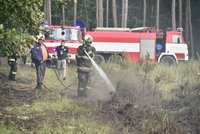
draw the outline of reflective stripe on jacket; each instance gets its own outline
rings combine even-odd
[[[20,57],[16,54],[11,54],[13,55],[8,56],[8,62],[17,62],[17,58]]]
[[[12,58],[8,59],[8,61],[15,61],[15,59],[10,59]]]

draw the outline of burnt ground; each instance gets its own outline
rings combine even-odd
[[[143,78],[135,74],[128,73],[124,72],[120,72],[119,74],[113,74],[109,76],[109,77],[114,84],[116,88],[116,93],[112,94],[108,94],[110,93],[109,87],[105,86],[104,81],[98,78],[95,78],[93,88],[95,89],[89,95],[88,100],[93,103],[88,103],[92,108],[94,103],[98,105],[98,108],[95,108],[92,113],[92,117],[99,121],[104,122],[116,130],[116,133],[130,133],[137,134],[141,133],[148,134],[200,134],[200,85],[189,85],[186,83],[172,90],[170,99],[163,98],[162,92],[158,90],[158,87],[152,87],[151,82],[149,81],[144,82]],[[24,105],[33,103],[35,101],[44,99],[45,93],[41,96],[35,96],[34,85],[26,84],[31,82],[28,80],[25,81],[18,78],[17,82],[12,82],[12,85],[7,79],[7,75],[0,71],[0,109],[1,111],[0,120],[5,122],[4,124],[8,126],[14,122],[17,126],[22,132],[27,133],[36,127],[38,122],[49,117],[36,116],[30,120],[25,121],[14,116],[4,112],[5,107],[9,106]],[[57,113],[54,118],[62,116],[66,117],[69,116],[65,113]],[[51,111],[45,116],[52,115]],[[53,98],[47,98],[51,100]]]
[[[122,71],[117,74],[113,74],[109,77],[116,86],[116,94],[113,95],[111,99],[105,102],[99,103],[99,110],[94,112],[95,118],[104,122],[111,122],[111,127],[114,123],[118,128],[118,132],[121,133],[134,133],[138,134],[142,133],[147,134],[200,134],[200,85],[189,85],[187,82],[183,84],[172,90],[170,94],[171,98],[165,98],[163,92],[157,86],[153,87],[151,83],[154,83],[138,75],[130,72]],[[100,86],[104,84],[99,82],[101,80],[97,80]],[[98,85],[95,90],[98,90]],[[127,130],[124,132],[124,128]],[[102,89],[98,91],[102,91]]]

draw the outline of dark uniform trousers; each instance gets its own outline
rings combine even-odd
[[[87,92],[90,88],[91,84],[91,72],[88,72],[78,71],[78,80],[79,78],[78,85],[78,96],[80,97],[84,96],[85,98],[87,95],[86,91]]]
[[[40,62],[35,62],[35,64],[37,75],[37,88],[41,88],[42,86],[42,84],[44,77],[46,69],[46,62],[38,63]]]
[[[9,80],[16,80],[15,77],[17,73],[17,59],[12,57],[9,57],[8,59],[8,63],[10,67]]]

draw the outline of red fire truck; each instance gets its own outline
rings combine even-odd
[[[56,46],[59,46],[61,44],[61,40],[63,40],[65,41],[65,45],[69,48],[69,58],[73,60],[75,59],[76,49],[77,51],[78,46],[80,46],[82,42],[81,38],[81,34],[80,27],[66,26],[49,26],[45,34],[44,44],[47,46],[50,56],[53,57],[54,55]]]
[[[113,55],[130,60],[137,63],[142,62],[148,60],[152,62],[175,64],[181,61],[188,61],[188,49],[187,45],[184,41],[182,34],[182,28],[178,28],[177,30],[168,30],[164,31],[160,30],[155,30],[154,28],[146,27],[135,28],[131,29],[127,28],[108,28],[98,27],[93,31],[88,31],[84,34],[90,34],[93,38],[93,42],[92,44],[96,49],[97,54],[96,59],[98,61],[106,60],[110,59]],[[55,51],[56,46],[60,45],[61,40],[65,40],[65,44],[69,49],[69,56],[71,60],[75,60],[75,56],[77,49],[82,43],[81,31],[79,27],[65,26],[50,26],[49,30],[45,36],[44,42],[48,48],[51,56],[53,56]]]
[[[89,31],[85,33],[88,34],[92,36],[93,37],[93,41],[92,45],[95,47],[99,58],[103,59],[108,59],[114,54],[130,60],[137,63],[140,62],[148,60],[151,62],[174,64],[178,63],[178,61],[187,61],[188,59],[188,49],[187,44],[184,43],[184,40],[182,34],[182,28],[178,28],[177,30],[165,30],[167,31],[156,30],[152,28],[148,27],[143,27],[139,28],[135,28],[131,29],[127,28],[97,28],[93,31]]]

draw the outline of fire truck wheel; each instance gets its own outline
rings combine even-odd
[[[115,63],[121,62],[123,59],[122,55],[118,54],[114,54],[110,56],[108,60],[108,61],[112,63],[112,62]]]
[[[175,59],[171,56],[165,56],[161,59],[160,63],[162,63],[170,65],[175,65],[176,63]]]
[[[97,64],[99,64],[103,62],[105,62],[105,60],[103,56],[98,54],[97,53],[94,59]]]

